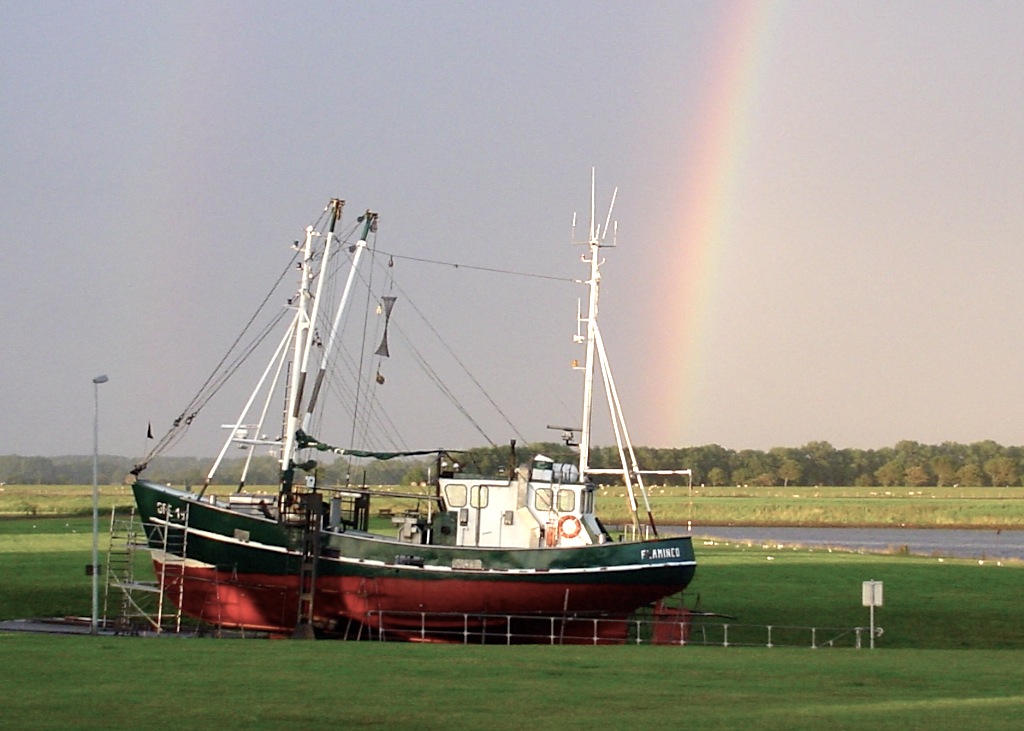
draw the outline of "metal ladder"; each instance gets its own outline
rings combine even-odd
[[[320,552],[320,541],[323,516],[323,502],[319,493],[299,493],[302,517],[301,532],[302,555],[300,560],[299,583],[299,598],[297,622],[293,635],[294,639],[315,639],[313,624],[315,589],[317,574],[317,564]]]
[[[162,526],[162,547],[164,560],[161,564],[158,580],[159,593],[156,624],[159,632],[167,631],[164,626],[166,620],[175,633],[180,633],[182,613],[181,608],[183,603],[189,517],[189,506],[186,502],[183,525],[169,524]],[[164,608],[168,593],[168,579],[177,578],[176,587],[177,601],[173,603],[175,607],[174,611],[165,614]]]
[[[174,611],[165,611],[165,591],[168,574],[184,576],[184,554],[187,537],[186,526],[155,526],[161,537],[160,541],[165,559],[156,581],[140,581],[136,574],[139,550],[150,551],[150,546],[133,507],[127,519],[119,516],[112,510],[107,562],[104,619],[106,623],[114,600],[110,597],[113,590],[120,590],[120,604],[113,625],[118,634],[134,634],[142,629],[158,632],[181,631],[181,602],[184,590],[183,584],[179,579],[177,602]]]
[[[135,583],[135,571],[137,531],[133,506],[127,519],[119,518],[116,513],[116,508],[111,510],[111,516],[105,576],[105,584],[103,614],[104,627],[108,624],[110,616],[111,589],[121,589],[119,613],[114,619],[113,625],[117,634],[128,633],[131,629],[132,604],[126,588]]]

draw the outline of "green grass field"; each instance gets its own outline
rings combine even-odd
[[[1019,729],[1024,710],[1019,652],[975,651],[837,651],[639,647],[494,647],[274,641],[83,638],[0,635],[0,677],[6,689],[2,724],[9,729],[145,729],[151,731],[191,729],[246,730],[305,728],[558,730],[569,728],[634,729],[861,729],[870,730]]]
[[[560,729],[574,727],[679,729],[690,725],[705,729],[1018,729],[1024,708],[1024,635],[1017,612],[1024,582],[1024,566],[972,561],[698,544],[698,570],[688,601],[754,625],[841,627],[865,625],[867,610],[860,605],[860,581],[869,578],[885,580],[886,600],[877,617],[885,632],[876,650],[743,647],[495,647],[250,640],[101,638],[0,634],[0,687],[4,687],[4,729],[277,729],[287,726],[366,728],[475,729]],[[89,613],[89,579],[83,574],[92,540],[88,518],[0,520],[0,618]]]
[[[684,524],[688,521],[706,525],[743,524],[780,525],[882,526],[1004,528],[1024,525],[1024,487],[1006,488],[861,488],[845,487],[813,488],[751,488],[731,487],[694,489],[653,487],[650,491],[652,508],[659,522],[665,524]],[[0,489],[0,517],[19,517],[91,514],[91,486],[40,485],[36,486],[7,485]],[[625,495],[621,488],[605,488],[598,493],[597,508],[600,517],[609,525],[628,523]],[[131,488],[125,485],[108,485],[100,487],[100,508],[107,515],[112,507],[127,508],[132,504]],[[415,507],[413,502],[376,495],[373,499],[374,509]],[[229,494],[231,487],[213,486],[209,492],[220,495]],[[249,489],[273,492],[273,487]]]
[[[875,650],[765,646],[478,647],[367,643],[65,636],[0,633],[0,687],[5,690],[0,726],[5,729],[278,729],[286,726],[445,729],[553,729],[593,725],[601,728],[802,729],[1018,729],[1024,716],[1024,636],[1019,607],[1024,581],[1022,564],[698,543],[698,574],[688,593],[688,604],[735,617],[727,622],[757,628],[732,635],[760,645],[764,625],[838,628],[867,625],[869,611],[859,603],[862,580],[885,581],[885,605],[877,610],[876,623],[886,629]],[[37,616],[89,615],[89,580],[84,573],[91,545],[90,519],[37,517],[0,521],[0,619]]]

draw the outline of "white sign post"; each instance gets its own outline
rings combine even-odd
[[[875,606],[883,606],[883,582],[871,580],[862,582],[862,605],[870,608],[870,648],[874,650],[875,644],[875,617],[874,612]]]

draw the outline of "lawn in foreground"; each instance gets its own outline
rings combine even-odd
[[[1024,651],[969,651],[741,649],[682,647],[485,647],[371,643],[64,637],[0,634],[0,680],[5,690],[3,727],[13,729],[162,729],[215,728],[219,731],[294,728],[536,729],[595,728],[806,729],[1017,729],[1024,714]]]

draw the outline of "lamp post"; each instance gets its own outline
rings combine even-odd
[[[90,630],[93,635],[98,634],[98,575],[99,571],[98,558],[98,422],[98,386],[109,381],[107,375],[100,375],[92,379],[94,387],[93,469],[92,498],[92,562],[90,568],[90,572],[92,579],[92,609]]]

